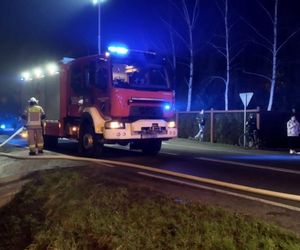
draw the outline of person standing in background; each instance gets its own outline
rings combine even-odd
[[[300,128],[299,123],[297,120],[295,115],[293,114],[292,114],[290,119],[287,123],[287,130],[288,142],[290,151],[290,154],[295,154],[297,153],[295,149],[296,147],[297,139],[300,133]]]
[[[198,125],[199,130],[197,134],[196,134],[194,138],[196,139],[200,139],[198,140],[203,141],[204,137],[205,121],[204,114],[204,110],[201,110],[196,118]]]

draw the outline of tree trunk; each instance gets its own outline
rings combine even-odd
[[[192,28],[190,25],[189,29],[190,49],[190,70],[189,75],[188,90],[188,94],[187,107],[186,111],[190,111],[191,109],[192,92],[193,82],[194,61],[193,58],[193,39],[192,32]]]
[[[230,59],[229,42],[229,37],[228,20],[228,0],[226,0],[225,5],[225,26],[226,38],[225,36],[226,42],[226,75],[225,92],[225,109],[227,112],[228,108],[228,93],[230,81]]]
[[[278,9],[278,0],[275,0],[274,17],[274,27],[273,25],[274,30],[273,45],[273,50],[272,55],[273,53],[272,66],[272,77],[270,89],[270,94],[269,98],[268,109],[266,110],[271,111],[272,109],[273,101],[274,97],[274,93],[276,84],[277,62],[277,27],[278,19],[277,15]]]

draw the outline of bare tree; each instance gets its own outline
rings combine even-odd
[[[280,43],[278,41],[278,6],[279,0],[274,0],[274,10],[273,15],[262,3],[258,1],[258,3],[269,19],[272,24],[273,32],[272,39],[270,39],[261,32],[257,28],[247,21],[243,19],[248,26],[253,30],[259,39],[260,40],[253,40],[254,43],[261,46],[267,50],[271,55],[272,71],[268,74],[257,73],[245,71],[245,73],[254,75],[265,79],[270,82],[270,87],[269,100],[267,110],[271,112],[272,108],[274,99],[274,93],[276,85],[278,69],[278,55],[281,50],[288,42],[299,30],[299,29],[293,32],[288,36]]]
[[[170,1],[174,7],[180,14],[184,23],[187,27],[187,34],[183,34],[177,29],[167,21],[163,20],[165,24],[169,26],[171,34],[172,43],[174,46],[174,35],[184,44],[187,49],[189,53],[189,74],[187,84],[188,89],[187,102],[187,106],[186,110],[189,111],[191,110],[191,105],[193,85],[194,73],[194,56],[195,52],[194,45],[194,37],[193,35],[199,15],[199,0],[189,1],[185,0],[181,0],[180,6],[176,5],[174,1]]]
[[[229,100],[228,95],[230,83],[231,75],[232,64],[233,62],[241,52],[244,48],[236,49],[235,48],[235,53],[233,53],[234,47],[231,41],[231,31],[235,23],[231,23],[228,16],[229,12],[228,4],[228,0],[223,0],[223,6],[220,6],[217,1],[217,5],[220,11],[222,15],[224,22],[224,35],[218,36],[219,37],[223,38],[224,41],[222,46],[218,46],[216,43],[212,42],[209,43],[212,47],[216,49],[219,54],[225,59],[226,63],[226,67],[224,76],[214,76],[210,78],[213,80],[219,80],[223,81],[225,86],[224,97],[224,106],[225,110],[228,110],[229,104]]]
[[[193,31],[195,27],[196,22],[198,18],[199,12],[199,0],[196,0],[193,7],[192,8],[192,13],[191,15],[189,11],[186,2],[186,0],[182,0],[184,19],[186,23],[188,30],[188,46],[190,61],[189,65],[190,63],[189,69],[190,67],[189,76],[188,87],[187,108],[186,110],[189,111],[191,110],[191,106],[192,92],[193,87],[194,67],[194,47],[193,40],[194,42],[193,35]]]

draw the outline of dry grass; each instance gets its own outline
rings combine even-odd
[[[136,186],[119,185],[111,175],[92,175],[88,171],[77,169],[47,171],[36,176],[33,182],[27,185],[22,192],[18,194],[14,201],[0,210],[0,248],[9,249],[70,249],[190,249],[300,249],[300,239],[295,236],[272,225],[243,216],[212,207],[180,200],[172,200],[146,189],[141,189]]]

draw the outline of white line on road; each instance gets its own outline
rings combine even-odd
[[[216,192],[237,197],[255,201],[270,205],[287,209],[294,211],[300,212],[300,208],[298,207],[287,205],[283,203],[275,202],[268,200],[247,195],[237,193],[220,189],[198,184],[193,183],[179,180],[173,178],[165,177],[158,175],[151,174],[143,172],[138,172],[138,174],[145,176],[151,177],[176,183],[198,188]]]
[[[160,154],[164,154],[168,155],[177,156],[179,154],[165,152],[160,152]]]
[[[188,148],[193,149],[204,151],[224,152],[228,152],[232,153],[233,152],[239,154],[241,154],[250,155],[255,153],[249,152],[251,151],[245,152],[239,150],[231,149],[227,149],[227,150],[223,148],[221,149],[206,148],[202,148],[197,146],[186,145],[180,144],[176,144],[165,142],[162,143],[165,145],[166,145],[174,147],[179,147],[180,149],[184,149]]]
[[[195,157],[194,159],[205,161],[220,163],[228,164],[233,165],[244,166],[244,167],[260,169],[281,172],[295,174],[299,175],[300,173],[300,171],[289,169],[279,168],[267,166],[261,165],[252,164],[226,160],[217,159],[202,157]]]

